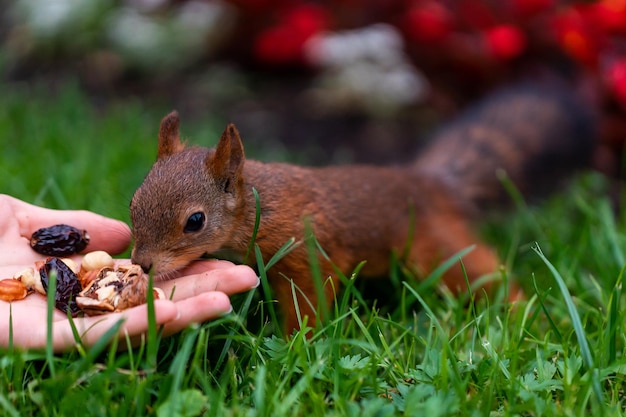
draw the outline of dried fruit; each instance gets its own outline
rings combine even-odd
[[[80,252],[86,248],[90,238],[87,232],[65,224],[60,224],[49,227],[39,229],[32,234],[30,241],[30,245],[36,252],[50,256],[69,256]]]
[[[21,281],[10,278],[0,280],[0,300],[7,301],[12,301],[19,300],[25,298],[28,293],[27,287]]]
[[[39,268],[39,273],[41,277],[41,281],[44,289],[47,294],[50,274],[56,271],[56,282],[55,305],[61,311],[66,312],[69,310],[73,317],[80,313],[80,309],[76,303],[76,297],[83,290],[77,276],[63,261],[55,257],[47,259],[45,263]]]
[[[27,296],[29,292],[37,291],[43,295],[47,294],[51,274],[56,273],[55,307],[65,313],[70,312],[74,317],[83,312],[88,315],[95,315],[124,310],[147,302],[148,275],[144,273],[140,265],[130,264],[115,267],[115,261],[107,252],[97,251],[84,255],[78,275],[75,262],[68,258],[49,257],[44,261],[36,261],[34,267],[25,268],[12,278],[0,281],[0,300],[9,301],[19,300]],[[160,288],[153,288],[154,299],[166,299],[165,294]]]

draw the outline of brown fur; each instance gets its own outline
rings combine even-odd
[[[401,167],[353,166],[313,168],[277,163],[265,163],[245,159],[243,145],[233,124],[226,128],[215,150],[181,145],[178,133],[178,114],[170,113],[161,123],[157,161],[132,199],[131,212],[135,242],[132,261],[166,276],[205,254],[227,249],[243,256],[247,250],[253,233],[256,211],[253,188],[258,191],[261,210],[260,224],[256,238],[265,262],[291,237],[303,243],[305,219],[309,221],[316,238],[333,263],[344,273],[349,274],[364,260],[361,276],[383,276],[389,271],[391,250],[401,255],[411,235],[412,239],[405,261],[426,275],[447,258],[472,245],[476,248],[462,258],[470,280],[496,272],[499,264],[496,254],[474,234],[471,220],[478,206],[501,200],[503,194],[494,172],[502,167],[512,172],[512,179],[524,189],[534,186],[524,181],[533,178],[549,179],[533,171],[537,159],[546,160],[548,173],[557,165],[559,177],[584,164],[593,137],[592,118],[587,118],[588,129],[583,131],[577,128],[586,114],[583,108],[562,104],[534,91],[526,97],[521,93],[493,99],[435,136],[431,145],[415,165]],[[312,277],[306,245],[301,244],[267,272],[273,291],[284,312],[286,329],[299,328],[291,284],[295,285],[301,316],[314,320],[319,302],[329,302],[339,285],[331,263],[319,257],[325,294],[322,300],[318,299]],[[453,291],[464,291],[466,286],[461,266],[457,264],[444,274],[443,281]],[[193,213],[204,213],[205,220],[200,230],[184,231]],[[535,117],[547,113],[530,111],[540,104],[554,110],[550,117]],[[517,110],[512,114],[498,110],[515,100]]]

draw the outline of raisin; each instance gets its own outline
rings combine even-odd
[[[88,234],[85,230],[81,230],[69,225],[61,224],[39,229],[32,234],[30,241],[31,247],[37,252],[44,255],[53,256],[69,256],[80,252],[85,249],[90,239]]]
[[[43,288],[47,293],[49,282],[49,277],[54,269],[56,272],[56,283],[55,304],[56,308],[64,312],[69,310],[72,316],[76,316],[81,310],[76,303],[76,298],[82,290],[81,284],[76,275],[65,263],[58,258],[54,257],[47,259],[45,263],[39,271]]]

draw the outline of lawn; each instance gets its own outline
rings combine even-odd
[[[274,305],[257,291],[234,297],[235,312],[225,318],[188,329],[181,334],[164,340],[149,338],[139,348],[122,353],[105,344],[51,357],[43,351],[0,350],[0,410],[2,415],[85,416],[148,415],[171,416],[447,416],[622,415],[626,374],[622,274],[626,253],[623,216],[609,200],[607,181],[594,173],[575,179],[573,186],[535,207],[519,203],[516,211],[491,218],[481,227],[485,238],[497,248],[505,265],[502,278],[519,280],[529,300],[510,305],[503,290],[490,299],[455,298],[436,286],[436,276],[420,284],[397,264],[387,282],[364,283],[347,276],[331,318],[308,339],[300,332],[287,339],[272,334]],[[40,87],[3,86],[0,98],[0,191],[39,205],[65,209],[88,209],[128,222],[128,201],[155,158],[158,121],[169,109],[166,103],[149,104],[127,101],[100,106],[69,84],[52,93]],[[194,143],[212,145],[220,134],[197,121],[183,122],[182,133]],[[247,153],[263,159],[263,150],[253,149]]]

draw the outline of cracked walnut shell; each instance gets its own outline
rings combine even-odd
[[[147,298],[148,284],[148,276],[144,273],[139,265],[121,265],[116,269],[106,267],[102,268],[98,271],[97,275],[79,295],[76,299],[78,305],[87,315],[97,315],[117,311],[121,311],[141,304],[145,304]],[[154,295],[154,299],[164,298],[163,292],[155,288]]]

